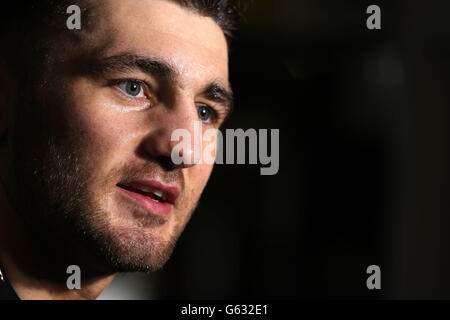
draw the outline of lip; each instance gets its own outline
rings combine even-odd
[[[169,215],[180,193],[178,187],[168,186],[158,181],[152,180],[139,180],[134,181],[117,183],[117,186],[121,193],[130,199],[131,199],[151,214],[165,216]],[[133,190],[134,189],[145,190],[149,190],[152,192],[162,193],[164,202],[158,202],[150,197]]]

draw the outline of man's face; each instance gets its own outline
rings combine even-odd
[[[171,161],[171,150],[177,142],[170,141],[174,129],[187,129],[193,136],[195,120],[203,123],[202,130],[219,127],[227,114],[228,58],[226,39],[220,27],[210,18],[198,15],[169,1],[157,0],[103,0],[90,2],[91,10],[80,31],[66,30],[53,40],[40,85],[36,86],[34,102],[23,112],[19,111],[15,131],[15,172],[17,204],[29,223],[55,241],[71,240],[70,250],[83,245],[79,250],[96,257],[115,271],[145,271],[160,268],[169,257],[175,243],[190,217],[210,176],[213,165],[205,163],[175,166]],[[204,147],[214,141],[202,141]],[[74,257],[82,256],[74,250]]]

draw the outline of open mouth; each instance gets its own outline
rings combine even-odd
[[[166,203],[168,202],[164,195],[165,194],[161,191],[157,190],[152,191],[147,188],[143,187],[135,187],[127,185],[119,184],[117,186],[128,191],[140,194],[160,203]]]
[[[155,180],[140,180],[142,181],[121,182],[116,185],[124,196],[141,207],[149,213],[152,214],[167,216],[172,210],[179,195],[179,188],[165,185]]]

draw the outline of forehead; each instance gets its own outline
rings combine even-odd
[[[123,53],[129,53],[157,58],[170,64],[177,72],[180,77],[186,81],[204,79],[228,82],[228,52],[226,39],[219,25],[211,18],[202,16],[173,2],[165,0],[99,0],[92,4],[88,31],[82,31],[81,42],[90,47],[102,47],[101,54],[105,57],[112,56]]]

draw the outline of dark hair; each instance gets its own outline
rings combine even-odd
[[[232,0],[170,0],[201,15],[210,17],[215,20],[217,24],[221,27],[224,33],[228,40],[232,39],[233,31],[235,31],[239,16],[237,7]]]

